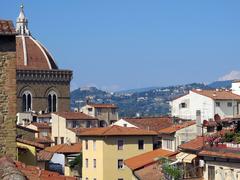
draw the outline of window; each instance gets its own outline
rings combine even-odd
[[[89,180],[88,176],[87,178],[86,176],[86,180]]]
[[[216,107],[220,107],[220,102],[216,102],[215,105],[216,103]]]
[[[88,150],[88,140],[85,140],[85,149]]]
[[[54,137],[55,146],[56,144],[57,146],[58,141],[58,137]]]
[[[85,159],[85,167],[88,168],[88,159]]]
[[[93,159],[93,168],[96,168],[96,159]]]
[[[123,124],[124,127],[127,127],[127,124]]]
[[[93,108],[88,108],[88,111],[91,112],[92,112]]]
[[[97,113],[97,115],[100,115],[101,113],[101,109],[96,109]]]
[[[124,164],[123,163],[123,159],[118,159],[118,169],[123,169]]]
[[[181,103],[180,106],[180,108],[186,108],[187,106],[187,104],[185,103]]]
[[[213,166],[208,166],[208,180],[215,180],[215,167]]]
[[[90,128],[91,127],[91,123],[92,122],[88,121],[86,123],[86,128]]]
[[[116,114],[116,109],[112,109],[112,114]]]
[[[168,149],[172,149],[172,140],[166,140],[166,148]]]
[[[144,140],[138,140],[138,149],[140,150],[144,149]]]
[[[93,150],[96,151],[96,140],[93,140]]]
[[[119,140],[117,141],[118,149],[119,150],[123,150],[123,140]]]
[[[64,144],[64,137],[59,138],[61,139],[61,144]]]
[[[54,91],[50,91],[50,93],[48,95],[48,112],[56,112],[57,110],[57,96],[55,92]]]
[[[32,95],[29,91],[25,91],[23,94],[22,99],[22,108],[23,112],[27,112],[31,111],[32,107]]]
[[[122,178],[118,178],[118,180],[125,180]]]
[[[228,102],[227,105],[228,107],[232,107],[232,102]]]

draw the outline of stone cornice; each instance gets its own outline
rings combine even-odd
[[[44,81],[49,82],[70,82],[72,78],[72,71],[68,70],[33,70],[17,69],[17,81],[29,81],[40,82]]]

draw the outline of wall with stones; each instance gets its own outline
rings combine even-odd
[[[15,51],[9,52],[5,51],[6,49],[2,52],[0,48],[0,156],[5,155],[7,155],[15,160],[16,156],[16,104],[16,55]]]

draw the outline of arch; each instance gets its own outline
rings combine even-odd
[[[23,88],[18,91],[17,95],[18,97],[22,97],[24,92],[27,91],[31,92],[33,98],[34,96],[35,98],[36,94],[32,87],[28,86],[24,86]]]
[[[32,94],[31,92],[27,90],[28,91],[24,91],[22,95],[22,111],[24,112],[28,112],[32,110]]]
[[[57,97],[61,97],[60,91],[55,87],[54,86],[47,88],[47,90],[45,92],[44,97],[48,97],[49,93],[52,91],[56,93]]]
[[[48,112],[56,112],[58,109],[58,98],[57,94],[54,90],[50,90],[52,91],[49,91],[47,98],[48,104]]]

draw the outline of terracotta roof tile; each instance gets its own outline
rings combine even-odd
[[[64,118],[67,120],[97,120],[97,119],[84,113],[80,112],[56,112],[58,113],[53,113]]]
[[[119,108],[114,104],[99,104],[89,103],[88,105],[93,107],[96,108]]]
[[[0,20],[0,35],[12,35],[16,34],[15,29],[13,25],[12,21],[8,20]]]
[[[216,91],[218,90],[192,90],[192,92],[205,96],[211,98],[215,100],[240,100],[240,96],[235,94],[230,91],[220,90]]]
[[[61,144],[45,148],[45,151],[55,153],[70,154],[76,153],[80,153],[82,151],[82,147],[81,143],[76,143],[74,144],[69,145],[67,144]]]
[[[159,134],[169,134],[174,133],[179,130],[195,124],[197,123],[194,121],[187,121],[181,124],[175,124],[167,128],[163,129],[162,128],[159,132]]]
[[[125,120],[131,124],[132,124],[142,129],[147,129],[155,131],[159,131],[160,130],[168,127],[172,125],[172,119],[169,117],[145,117],[143,118],[127,118],[123,119]]]
[[[19,125],[17,125],[18,130],[19,129],[22,129],[26,131],[34,132],[35,133],[39,132],[39,131],[32,129],[31,128]]]
[[[43,121],[43,123],[33,122],[32,124],[35,126],[39,129],[51,129],[51,127],[48,123],[44,123]]]
[[[71,177],[60,175],[59,173],[45,170],[40,169],[39,167],[33,166],[27,166],[24,164],[20,162],[15,162],[15,165],[19,171],[20,171],[26,176],[28,180],[37,180],[35,179],[42,180],[76,180],[76,178],[75,177]]]
[[[53,58],[45,48],[36,40],[33,37],[29,36],[16,36],[16,53],[17,65],[17,69],[21,69],[38,70],[45,70],[58,69],[58,68],[53,59]],[[26,48],[26,52],[27,62],[24,62],[24,54],[23,45],[25,44]],[[23,38],[25,41],[26,42],[24,44],[23,42]]]
[[[236,159],[240,160],[240,152],[236,153],[231,152],[227,152],[219,151],[221,152],[206,150],[204,150],[202,151],[197,155],[201,156],[214,157],[224,158],[235,159]]]
[[[204,137],[202,136],[198,136],[198,137],[190,141],[179,146],[181,149],[188,150],[197,151],[201,150],[201,149],[204,145]]]
[[[157,149],[152,151],[133,157],[132,157],[124,161],[124,162],[130,169],[135,170],[147,165],[149,165],[156,161],[158,157],[168,157],[172,156],[176,154],[176,152],[174,152],[166,150],[161,149]]]
[[[27,140],[23,139],[17,138],[17,142],[24,143],[22,144],[26,144],[42,149],[44,149],[44,145],[39,143]]]
[[[36,137],[35,142],[42,144],[49,143],[54,143],[53,139],[52,141],[50,137],[46,136],[46,137],[37,138]]]
[[[37,160],[40,161],[50,161],[52,158],[54,153],[43,150],[41,150],[41,151],[37,153]]]
[[[74,177],[63,176],[56,172],[54,172],[43,170],[38,167],[34,166],[28,166],[18,161],[15,161],[15,162],[11,159],[5,156],[1,158],[0,159],[0,169],[2,169],[6,168],[6,171],[0,171],[0,179],[17,179],[21,180],[25,179],[32,180],[76,180],[76,178]],[[4,172],[6,173],[1,173]]]
[[[100,128],[90,128],[79,133],[76,135],[83,136],[139,136],[153,136],[158,134],[154,131],[148,130],[144,130],[139,128],[127,127],[123,127],[114,125],[112,126]]]

